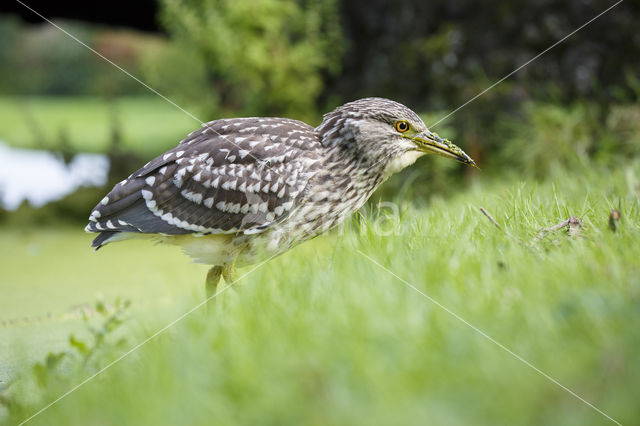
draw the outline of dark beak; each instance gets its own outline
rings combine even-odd
[[[417,135],[412,139],[417,145],[417,149],[420,151],[453,159],[462,163],[468,164],[477,168],[476,163],[460,148],[448,140],[440,137],[434,132],[427,131]]]

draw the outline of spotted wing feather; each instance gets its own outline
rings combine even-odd
[[[154,159],[120,183],[93,209],[86,229],[90,232],[103,232],[94,241],[93,245],[98,247],[118,232],[160,233],[172,235],[191,233],[217,234],[222,233],[257,233],[284,219],[296,205],[309,179],[320,167],[320,145],[310,126],[294,120],[270,118],[216,120],[192,133],[176,147]]]

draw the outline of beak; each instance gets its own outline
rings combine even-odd
[[[411,139],[417,144],[417,150],[423,152],[437,155],[453,159],[472,166],[478,168],[475,162],[461,149],[448,140],[440,137],[434,132],[426,131],[415,136]]]

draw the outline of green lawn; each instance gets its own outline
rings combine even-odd
[[[635,425],[640,419],[640,210],[637,185],[640,164],[611,170],[556,173],[546,184],[506,177],[499,182],[479,181],[451,199],[436,199],[421,207],[400,199],[401,224],[381,223],[369,213],[367,230],[352,226],[300,246],[250,273],[236,288],[221,294],[213,312],[196,311],[34,419],[30,424],[160,424],[307,424],[588,425],[612,424],[607,419],[366,258],[363,252],[620,422]],[[0,268],[2,275],[0,309],[3,320],[52,314],[54,319],[78,304],[91,303],[100,292],[108,302],[119,296],[133,301],[126,327],[124,349],[107,344],[90,363],[78,356],[39,387],[28,370],[34,359],[43,359],[47,351],[64,349],[69,332],[83,328],[80,320],[25,321],[25,325],[5,324],[0,335],[5,368],[23,377],[5,391],[17,403],[5,419],[10,425],[21,421],[96,371],[203,300],[204,267],[192,264],[173,247],[154,246],[148,241],[122,242],[92,254],[88,247],[90,237],[75,229],[38,229],[27,232],[2,230]],[[559,230],[536,243],[530,243],[540,228],[559,223],[573,214],[584,221],[576,239]],[[609,230],[606,219],[614,207],[623,214],[618,233]],[[478,211],[483,205],[505,229],[500,230]]]
[[[121,132],[124,144],[127,148],[144,155],[155,155],[174,145],[191,131],[198,128],[201,124],[180,110],[158,97],[118,98],[112,105],[100,98],[64,97],[0,97],[0,139],[13,146],[32,148],[55,148],[59,142],[61,133],[65,135],[72,147],[80,151],[104,152],[108,146],[115,118]],[[210,121],[211,117],[202,117],[206,121]]]

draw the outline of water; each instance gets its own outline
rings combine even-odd
[[[4,209],[14,210],[26,199],[33,207],[39,207],[49,202],[57,200],[71,193],[80,187],[93,186],[102,186],[107,182],[109,167],[109,160],[105,155],[84,153],[75,155],[68,166],[56,155],[47,151],[21,149],[11,147],[0,141],[0,203]]]

